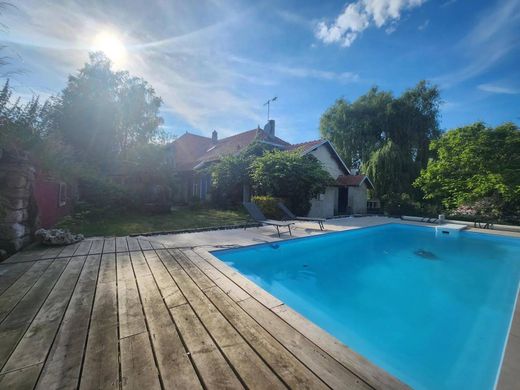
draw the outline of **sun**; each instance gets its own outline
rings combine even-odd
[[[127,50],[123,42],[116,33],[108,31],[102,31],[95,36],[93,43],[93,51],[102,51],[112,62],[114,66],[119,67],[123,66],[126,62],[127,56]]]

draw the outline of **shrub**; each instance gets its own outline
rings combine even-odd
[[[96,209],[111,211],[122,209],[126,209],[137,206],[137,195],[128,190],[120,185],[113,183],[108,179],[97,177],[83,177],[78,183],[82,200]]]
[[[292,152],[278,151],[272,151],[256,159],[251,166],[251,179],[257,195],[267,195],[286,199],[288,207],[297,215],[307,215],[311,206],[310,200],[319,194],[324,192],[327,185],[331,183],[332,179],[328,173],[322,166],[321,162],[317,160],[314,156],[308,155],[302,156],[299,151]]]
[[[282,219],[285,217],[281,211],[278,206],[279,201],[280,203],[284,201],[280,198],[269,196],[252,196],[252,202],[256,204],[262,211],[267,218],[276,219]]]

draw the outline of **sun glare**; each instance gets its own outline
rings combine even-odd
[[[93,46],[94,51],[102,51],[112,62],[114,66],[119,67],[125,64],[127,56],[127,51],[125,46],[120,38],[114,32],[103,31],[96,35],[94,39]]]

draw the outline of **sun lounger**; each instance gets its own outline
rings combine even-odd
[[[280,238],[280,232],[279,227],[287,227],[290,235],[292,236],[291,227],[294,223],[292,222],[282,221],[267,219],[260,210],[257,205],[249,202],[244,202],[243,204],[252,219],[257,222],[263,225],[275,226],[277,230],[278,235]],[[247,225],[243,228],[246,229]]]
[[[284,204],[280,202],[278,206],[283,213],[290,219],[292,220],[305,221],[317,222],[320,228],[320,230],[324,230],[323,222],[327,220],[323,218],[303,217],[298,217],[287,208]]]

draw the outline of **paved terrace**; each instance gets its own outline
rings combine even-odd
[[[149,237],[130,237],[90,239],[64,248],[33,249],[19,253],[0,264],[0,389],[65,388],[98,389],[243,388],[332,388],[336,389],[405,388],[404,384],[376,367],[208,253],[217,246],[233,246],[278,240],[274,229],[259,228]],[[332,221],[325,226],[332,231],[389,222],[386,218],[358,218]],[[299,224],[294,236],[321,234],[316,224]],[[517,362],[511,365],[514,374]]]

